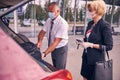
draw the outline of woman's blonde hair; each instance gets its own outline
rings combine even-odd
[[[106,5],[104,1],[102,0],[95,0],[93,1],[88,3],[87,6],[88,10],[90,11],[95,10],[97,12],[95,13],[101,16],[103,16],[105,14],[106,10]]]

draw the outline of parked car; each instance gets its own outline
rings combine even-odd
[[[21,24],[21,27],[30,27],[31,25],[31,20],[29,19],[24,19]]]
[[[3,18],[4,16],[13,11],[19,7],[22,6],[27,3],[33,0],[12,0],[12,3],[11,0],[1,0],[0,2],[0,9],[4,7],[8,7],[12,6],[12,7],[8,9],[5,13],[1,14],[0,15],[0,45],[3,45],[1,46],[0,47],[0,80],[72,80],[72,78],[71,73],[67,70],[58,70],[52,66],[52,65],[45,61],[41,59],[41,53],[39,49],[37,49],[36,45],[33,43],[25,36],[24,35],[15,33],[10,27],[9,29],[9,20],[8,22],[7,18]],[[4,5],[1,4],[2,2]]]
[[[45,22],[44,20],[39,20],[38,23],[39,24],[37,25],[44,26]]]

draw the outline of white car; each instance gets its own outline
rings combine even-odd
[[[30,19],[24,19],[22,23],[22,26],[26,27],[30,27],[31,26],[31,22]]]

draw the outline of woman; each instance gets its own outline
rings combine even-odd
[[[112,37],[111,28],[110,24],[106,22],[106,21],[102,19],[102,16],[105,14],[106,8],[105,2],[102,0],[95,0],[97,1],[93,1],[89,3],[88,3],[87,7],[90,14],[89,16],[91,16],[93,20],[89,22],[86,30],[84,41],[84,42],[79,44],[84,47],[84,49],[82,57],[82,62],[81,75],[83,76],[83,80],[94,80],[93,77],[94,79],[94,74],[95,64],[97,61],[101,61],[104,60],[103,47],[104,46],[105,46],[107,51],[111,50],[113,46],[113,41]]]

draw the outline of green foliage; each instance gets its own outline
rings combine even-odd
[[[118,7],[117,10],[114,15],[113,18],[113,23],[115,23],[119,22],[119,18],[120,12]]]
[[[72,9],[70,7],[68,15],[69,15],[68,19],[69,17],[69,21],[74,21]]]
[[[111,14],[106,14],[105,16],[105,20],[109,22],[111,22]]]
[[[79,16],[80,21],[83,21],[83,11],[84,10],[80,9]]]
[[[47,14],[46,10],[39,5],[40,6],[37,6],[36,12],[36,16],[37,20],[43,20],[47,18]]]
[[[65,20],[69,21],[69,8],[67,7],[66,11]]]
[[[28,19],[30,18],[31,12],[31,11],[33,4],[28,4],[28,6],[26,8],[25,18]]]
[[[65,20],[70,21],[74,21],[72,9],[71,8],[67,8],[65,14]]]
[[[113,16],[113,23],[118,23],[119,22],[119,18],[120,12],[118,7]],[[105,15],[105,20],[109,22],[111,22],[111,14],[110,13]]]
[[[46,10],[39,5],[33,4],[28,4],[26,9],[25,18],[28,19],[32,19],[43,20],[47,18],[47,14]]]
[[[77,7],[76,9],[76,22],[80,21],[79,20],[79,12]]]
[[[41,19],[41,15],[43,14],[41,14],[43,9],[42,8],[39,4],[37,7],[36,5],[36,19],[39,20]]]

